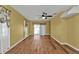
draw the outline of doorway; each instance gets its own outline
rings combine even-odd
[[[27,21],[24,21],[24,26],[23,37],[24,38],[28,37],[28,25]]]

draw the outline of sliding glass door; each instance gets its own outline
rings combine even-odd
[[[46,33],[46,25],[45,24],[41,24],[40,27],[40,33],[41,35],[45,35]]]
[[[34,35],[45,35],[46,33],[46,25],[44,24],[34,24]]]
[[[34,24],[34,35],[40,35],[40,24]]]

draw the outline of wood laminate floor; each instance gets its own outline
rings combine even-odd
[[[64,54],[73,53],[71,52],[75,53],[77,52],[69,51],[65,50],[65,45],[63,49],[63,46],[62,46],[52,38],[50,36],[44,35],[45,36],[39,35],[32,35],[34,36],[30,36],[21,42],[13,48],[7,52],[5,53],[8,54]],[[67,47],[66,46],[66,48],[67,48]]]

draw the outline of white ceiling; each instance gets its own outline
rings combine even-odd
[[[40,19],[42,20],[40,17],[41,14],[42,16],[42,12],[47,12],[49,16],[50,15],[54,15],[52,14],[57,13],[67,9],[71,7],[71,5],[12,5],[13,8],[21,13],[23,16],[29,20],[30,20],[34,21],[32,20],[37,21]],[[43,18],[43,20],[44,20],[44,19]]]

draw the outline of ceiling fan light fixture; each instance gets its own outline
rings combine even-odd
[[[45,19],[45,17],[42,17],[42,19]]]

